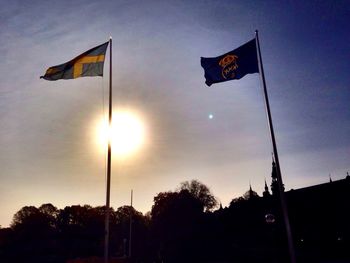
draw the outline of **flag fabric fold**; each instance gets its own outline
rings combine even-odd
[[[220,56],[211,58],[201,57],[201,65],[204,69],[206,82],[205,82],[209,87],[213,84],[236,79],[240,79],[246,75],[246,74],[259,73],[258,61],[257,57],[256,44],[255,38],[234,50]]]
[[[103,76],[103,69],[105,57],[106,50],[109,42],[106,42],[87,51],[67,62],[62,64],[50,67],[47,69],[45,75],[40,77],[41,78],[52,81],[62,79],[74,79],[79,77],[94,76]]]

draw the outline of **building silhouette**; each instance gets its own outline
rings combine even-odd
[[[350,177],[347,172],[346,178],[339,180],[334,180],[330,178],[329,182],[297,189],[291,189],[285,193],[292,233],[298,261],[303,262],[332,262],[336,260],[350,262]],[[241,261],[252,262],[287,262],[288,253],[284,222],[280,204],[275,162],[273,160],[271,176],[271,194],[265,179],[265,186],[261,197],[254,194],[251,186],[242,199],[238,199],[230,204],[229,211],[231,224],[238,226],[230,233],[236,236],[235,244],[242,255]],[[240,220],[236,219],[239,214]]]

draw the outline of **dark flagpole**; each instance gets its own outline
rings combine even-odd
[[[129,258],[131,258],[132,254],[131,255],[132,249],[132,221],[133,205],[133,190],[131,190],[131,201],[130,212],[130,216],[129,233]]]
[[[110,192],[111,170],[111,138],[108,137],[108,145],[107,166],[107,177],[106,198],[106,204],[105,225],[105,232],[104,263],[108,263],[109,253],[109,227],[110,205]],[[109,129],[111,129],[112,121],[112,38],[111,36],[109,41],[110,53],[110,60],[109,81]]]
[[[282,178],[279,161],[276,143],[275,138],[270,109],[268,96],[267,92],[265,79],[262,60],[261,54],[258,34],[258,30],[255,31],[256,37],[256,41],[257,45],[260,69],[260,75],[262,80],[264,95],[269,127],[273,147],[273,151],[276,165],[277,173],[277,179],[282,212],[285,224],[287,237],[288,241],[288,245],[290,257],[290,263],[296,263],[295,251],[294,248],[289,219],[288,214],[285,195],[284,192]]]

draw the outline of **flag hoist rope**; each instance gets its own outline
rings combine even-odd
[[[283,184],[278,155],[273,126],[268,97],[263,67],[258,34],[258,30],[255,31],[256,36],[256,40],[258,52],[258,57],[260,69],[260,74],[263,86],[264,96],[267,116],[268,118],[268,122],[273,148],[274,157],[276,165],[277,173],[277,179],[282,212],[284,220],[288,242],[288,246],[290,258],[290,263],[296,263],[296,260],[294,246],[291,231],[287,208],[286,200],[283,188]]]

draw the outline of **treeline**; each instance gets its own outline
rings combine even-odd
[[[154,197],[154,203],[150,212],[144,215],[128,205],[110,210],[110,253],[113,258],[128,258],[131,250],[131,262],[162,262],[166,263],[195,262],[288,262],[287,246],[278,199],[270,195],[261,198],[251,189],[240,198],[233,199],[229,207],[223,209],[206,185],[194,180],[182,183],[177,191],[162,192]],[[53,263],[66,262],[70,259],[97,257],[103,257],[105,207],[96,207],[76,205],[58,209],[51,204],[44,204],[39,207],[29,206],[24,207],[15,214],[10,228],[0,229],[0,262],[44,262]],[[341,240],[334,242],[331,229],[333,223],[329,217],[322,218],[314,212],[308,214],[306,207],[299,211],[292,207],[293,214],[292,221],[297,252],[299,262],[321,262],[321,260],[334,257],[350,259],[346,256],[349,244],[347,240],[349,227],[346,228]],[[131,249],[129,249],[130,225],[130,217],[132,218]],[[298,200],[296,207],[303,207]],[[319,233],[330,233],[326,236]],[[315,236],[314,241],[307,243]]]
[[[144,215],[129,206],[122,206],[115,210],[111,207],[110,214],[110,253],[112,257],[129,257],[129,250],[134,262],[153,262],[157,261],[176,262],[181,258],[193,258],[200,254],[199,247],[205,232],[205,220],[212,210],[217,207],[217,202],[207,186],[197,181],[183,182],[177,191],[162,192],[155,196],[151,212]],[[103,257],[104,246],[105,206],[93,207],[86,205],[77,205],[67,206],[63,209],[59,209],[51,204],[44,204],[39,207],[31,206],[25,206],[14,215],[10,228],[0,229],[0,262],[65,262],[70,259],[94,257]],[[130,225],[130,216],[132,220],[132,238],[131,249],[129,249]]]

